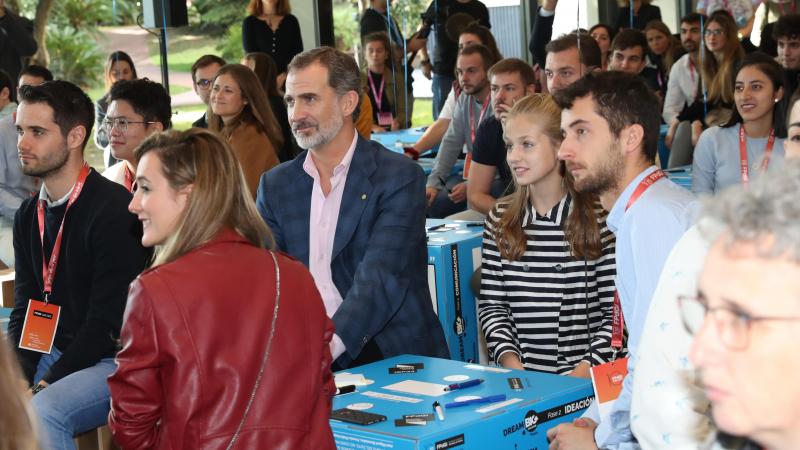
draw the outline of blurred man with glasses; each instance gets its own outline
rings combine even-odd
[[[203,55],[191,66],[191,74],[195,92],[207,107],[209,100],[213,78],[217,71],[226,64],[225,60],[215,55]],[[206,112],[200,118],[192,124],[193,127],[200,128],[208,128],[206,117]]]
[[[722,229],[707,217],[713,214],[708,215],[687,232],[675,246],[664,267],[652,302],[640,345],[640,354],[634,386],[631,414],[633,432],[643,447],[697,448],[712,436],[716,428],[708,415],[709,401],[701,382],[697,379],[695,366],[688,356],[693,337],[684,325],[687,321],[691,330],[698,331],[705,314],[706,301],[681,300],[683,319],[678,298],[698,298],[698,281],[711,244]],[[761,192],[751,186],[746,196],[741,187],[733,188],[727,196],[741,197],[742,206],[763,208],[757,216],[747,209],[728,209],[737,220],[756,219],[761,223],[772,219],[777,212],[789,213],[779,201],[787,196],[795,199],[799,190],[790,183],[778,187],[786,191],[774,198],[766,197],[756,202],[753,197]],[[789,133],[785,150],[787,162],[800,160],[800,142],[795,138],[800,137],[800,106],[795,95],[789,104],[799,106],[790,108],[791,114],[786,122]],[[749,313],[728,308],[728,312],[720,311],[716,304],[709,304],[714,311],[709,317],[725,318],[738,315],[740,328],[750,329]],[[725,281],[729,286],[736,287],[754,281],[728,271]],[[726,332],[724,340],[736,348],[748,347],[741,332],[731,335]],[[773,272],[766,263],[756,268],[751,275],[764,277]],[[759,309],[756,316],[769,317],[766,309]],[[789,371],[785,371],[787,380],[795,376]],[[701,290],[704,300],[711,295]],[[764,180],[771,185],[779,180]],[[727,204],[717,199],[720,208]],[[759,323],[754,327],[759,329],[766,324]],[[770,384],[760,383],[752,383],[762,387]],[[786,177],[785,172],[780,174],[780,181]],[[775,359],[774,364],[783,363]]]
[[[796,218],[800,215],[800,206],[796,200],[800,194],[800,161],[794,160],[768,180],[751,184],[747,196],[738,190],[729,190],[707,206],[706,217],[723,230],[712,243],[699,278],[697,295],[680,298],[681,311],[686,328],[694,336],[689,359],[699,370],[701,385],[710,404],[714,422],[722,431],[753,440],[747,444],[754,448],[777,449],[796,449],[800,444],[800,416],[796,413],[800,399],[800,362],[794,355],[797,336],[800,332],[800,227]]]
[[[110,103],[102,125],[109,137],[109,146],[114,157],[119,161],[104,172],[103,176],[124,186],[130,192],[134,192],[136,187],[135,179],[136,167],[134,151],[144,139],[154,133],[168,129],[171,125],[171,99],[162,85],[145,78],[118,82],[113,85],[109,94]]]

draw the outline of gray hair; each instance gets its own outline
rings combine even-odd
[[[361,95],[362,95],[360,70],[354,58],[347,54],[332,47],[322,46],[300,53],[293,57],[287,68],[287,74],[308,67],[313,64],[317,63],[328,69],[328,85],[333,88],[340,98],[349,92],[354,90],[358,95],[358,100],[352,116],[355,121],[360,113]]]
[[[703,209],[703,218],[707,218],[724,228],[728,233],[728,246],[741,241],[760,244],[759,253],[767,258],[787,254],[794,262],[800,262],[800,160],[786,162],[784,167],[779,170],[750,183],[749,188],[734,187],[726,190],[718,196],[706,199]],[[703,227],[704,234],[708,235],[714,232]],[[770,237],[775,240],[763,241],[764,237]]]

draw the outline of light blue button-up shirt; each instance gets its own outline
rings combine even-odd
[[[626,212],[626,205],[641,181],[656,170],[656,166],[651,166],[636,177],[624,190],[613,206],[607,218],[607,225],[616,236],[616,252],[617,274],[615,283],[619,294],[624,318],[628,332],[629,372],[623,384],[623,389],[608,418],[602,421],[594,433],[599,448],[618,449],[639,449],[630,429],[630,407],[634,373],[638,347],[649,307],[664,264],[674,245],[694,222],[699,204],[692,193],[667,179],[661,179],[647,189]]]

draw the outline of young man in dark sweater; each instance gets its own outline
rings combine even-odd
[[[132,196],[122,186],[104,178],[88,166],[82,155],[94,122],[92,101],[76,86],[66,81],[51,81],[38,86],[25,86],[20,91],[20,103],[16,118],[20,163],[25,174],[42,178],[42,187],[38,194],[23,202],[15,217],[13,234],[16,263],[15,305],[9,322],[8,333],[33,393],[32,405],[41,426],[41,448],[73,448],[72,436],[107,423],[110,393],[105,379],[115,370],[114,360],[129,284],[145,267],[148,254],[141,244],[141,224],[126,210]]]
[[[466,220],[476,219],[481,221],[494,206],[497,198],[505,195],[506,191],[513,190],[513,179],[506,160],[506,146],[503,136],[503,123],[509,111],[518,100],[535,92],[535,74],[532,67],[522,60],[515,58],[508,58],[500,61],[491,67],[488,72],[490,83],[491,99],[494,116],[486,118],[478,128],[473,146],[472,162],[467,187],[467,198],[469,209],[480,214],[465,217]]]

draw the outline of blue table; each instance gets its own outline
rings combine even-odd
[[[692,165],[685,165],[687,166],[682,166],[671,169],[665,170],[665,172],[670,180],[683,187],[687,189],[691,190],[692,186]]]
[[[0,332],[6,333],[8,325],[10,316],[12,309],[10,308],[0,308]]]
[[[403,147],[413,146],[422,136],[427,127],[420,127],[401,130],[377,133],[372,133],[371,139],[379,143],[388,149],[395,152],[403,153]],[[432,149],[422,153],[428,154],[435,153],[438,149],[438,145]]]
[[[356,392],[334,396],[333,409],[347,408],[361,410],[386,416],[388,420],[370,425],[362,426],[331,419],[330,423],[337,446],[340,450],[371,449],[389,450],[468,449],[547,449],[546,430],[561,423],[570,422],[581,415],[594,399],[591,380],[529,371],[519,371],[448,360],[410,355],[404,355],[347,370],[352,375],[363,375],[368,385],[356,386]],[[442,406],[461,397],[484,397],[503,394],[508,398],[501,402],[444,409],[445,420],[433,418],[422,425],[403,426],[394,422],[405,415],[433,413],[433,402],[438,401]],[[449,384],[477,378],[486,380],[477,386],[445,393],[440,389]],[[390,374],[388,369],[399,364],[418,364],[419,369],[412,372]],[[515,381],[516,385],[510,384],[509,378]]]

